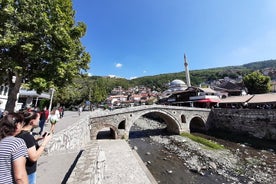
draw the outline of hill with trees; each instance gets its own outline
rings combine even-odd
[[[269,68],[274,69],[272,68],[276,68],[276,60],[267,60],[269,61],[264,61],[254,62],[238,66],[231,66],[214,68],[198,70],[191,70],[190,73],[191,84],[194,86],[197,86],[201,84],[207,84],[214,80],[216,80],[221,79],[225,77],[229,77],[234,79],[238,77],[239,76],[244,76],[252,72],[257,70],[261,72],[265,69]],[[183,70],[183,72],[163,74],[152,76],[147,76],[134,79],[130,80],[131,85],[132,84],[139,85],[145,85],[145,86],[157,89],[159,88],[162,90],[166,89],[165,83],[166,84],[175,79],[181,79],[185,82],[185,73]],[[271,76],[269,76],[273,79],[275,78]]]

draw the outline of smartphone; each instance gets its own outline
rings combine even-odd
[[[42,137],[46,137],[44,136],[51,134],[47,132],[45,132],[42,136]]]

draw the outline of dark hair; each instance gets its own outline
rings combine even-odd
[[[25,120],[24,119],[25,125],[29,125],[31,121],[32,120],[36,119],[38,117],[38,113],[34,111],[30,111],[30,112],[25,111],[24,113],[23,111],[23,115]]]
[[[8,136],[12,136],[15,133],[17,124],[20,123],[24,123],[24,118],[22,114],[18,113],[9,113],[0,120],[0,140]]]

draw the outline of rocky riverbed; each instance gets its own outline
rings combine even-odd
[[[257,183],[268,184],[275,183],[276,179],[276,157],[275,150],[260,150],[252,148],[245,143],[233,143],[223,140],[213,139],[220,144],[224,145],[225,149],[219,150],[214,150],[206,147],[199,143],[193,141],[188,138],[177,135],[149,135],[151,141],[161,144],[169,153],[177,156],[190,171],[199,175],[203,176],[211,175],[225,178],[226,183]],[[136,124],[142,130],[161,129],[166,128],[166,124],[147,118],[140,118]],[[212,137],[208,138],[212,140]]]

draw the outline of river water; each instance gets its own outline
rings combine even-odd
[[[227,180],[220,176],[215,176],[210,173],[206,174],[203,176],[199,174],[194,173],[187,168],[182,160],[175,155],[176,154],[171,153],[161,145],[151,140],[148,136],[158,135],[165,136],[168,134],[164,129],[146,130],[142,130],[137,126],[133,126],[130,133],[129,138],[129,144],[137,149],[137,152],[148,168],[157,181],[158,183],[165,184],[197,184],[201,183],[208,184],[219,184],[227,182]]]
[[[139,119],[134,125],[131,129],[129,136],[129,142],[130,146],[137,150],[137,152],[146,165],[149,170],[156,179],[158,183],[165,184],[197,184],[201,183],[208,184],[235,183],[241,183],[239,182],[234,182],[216,173],[208,172],[208,169],[205,173],[195,172],[190,169],[188,169],[183,160],[166,148],[161,144],[154,141],[149,137],[154,136],[169,136],[168,132],[163,128],[146,129],[140,126],[139,125],[139,121],[143,121]],[[237,143],[238,141],[233,142],[233,140],[225,139],[225,136],[223,140],[218,134],[217,138],[209,135],[197,134],[199,136],[206,137],[204,138],[212,139],[221,144],[226,145],[228,149],[238,150],[246,155],[242,154],[238,156],[243,157],[253,156],[256,157],[265,156],[266,158],[267,164],[272,164],[272,168],[276,169],[276,159],[275,155],[274,150],[275,143],[269,143],[266,145],[262,143],[259,144],[259,149],[262,145],[262,149],[266,149],[271,150],[263,152],[257,149],[249,146],[250,140],[241,143]],[[248,180],[239,180],[247,183]],[[245,149],[245,152],[241,151],[239,150]],[[259,183],[257,182],[248,182],[251,183]]]

